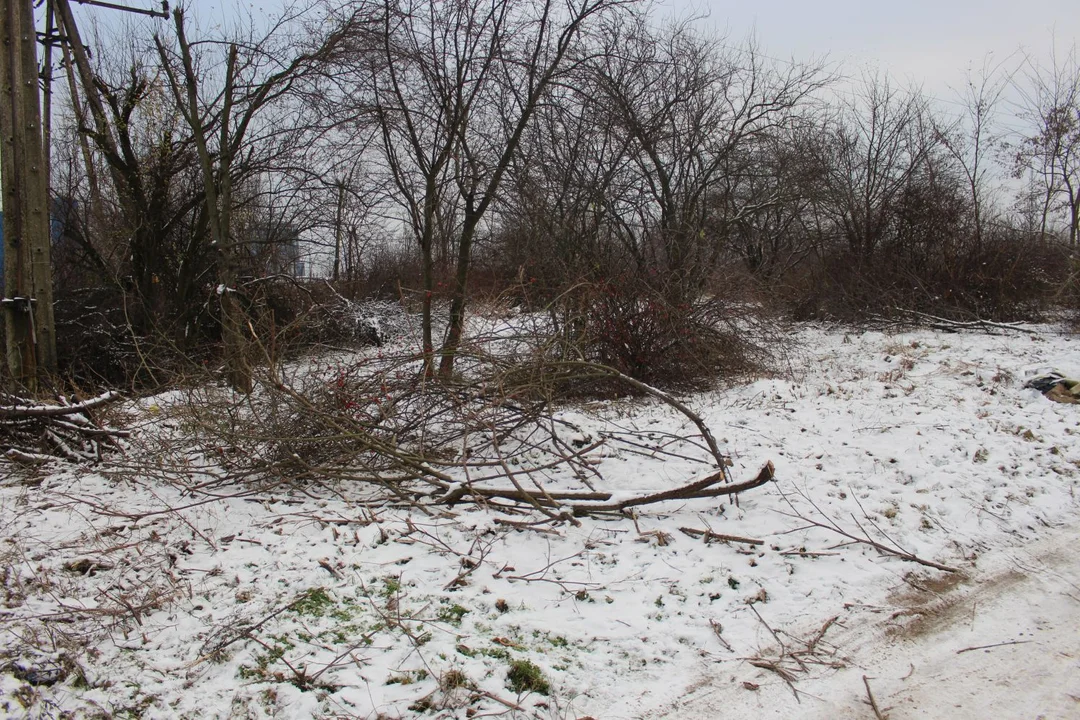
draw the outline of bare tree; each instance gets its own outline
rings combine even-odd
[[[823,139],[813,151],[821,154],[820,162],[827,170],[820,208],[833,224],[856,262],[869,260],[887,239],[897,201],[925,162],[933,139],[928,132],[926,102],[918,93],[898,91],[885,76],[868,76],[856,90],[837,118],[829,126]]]
[[[671,293],[693,298],[722,256],[734,227],[777,201],[778,195],[748,195],[743,184],[760,169],[761,149],[792,120],[794,110],[828,81],[819,65],[768,64],[753,40],[732,48],[723,40],[700,35],[687,22],[655,30],[645,18],[638,18],[609,28],[605,41],[607,50],[594,65],[594,83],[613,127],[626,139],[629,178],[622,185],[630,193],[621,200],[625,242],[641,263],[661,268]]]
[[[807,112],[769,140],[755,157],[753,170],[744,173],[733,195],[742,206],[759,208],[757,212],[736,214],[732,223],[735,243],[734,249],[757,280],[767,285],[777,282],[807,259],[818,247],[821,235],[820,215],[815,206],[826,170],[814,153],[805,151],[811,146],[819,129],[811,112]]]
[[[129,60],[120,67],[106,67],[99,52],[99,66],[92,66],[67,0],[56,0],[58,22],[71,41],[63,47],[74,116],[78,127],[93,214],[110,217],[114,228],[95,239],[89,231],[84,236],[84,249],[107,281],[130,286],[138,299],[133,323],[141,333],[151,328],[172,308],[199,306],[193,296],[193,281],[205,260],[205,244],[194,240],[198,235],[187,231],[200,223],[193,215],[203,202],[203,189],[193,181],[193,171],[197,166],[190,133],[185,133],[168,93],[162,88],[154,64],[133,48],[133,38],[127,37]],[[98,180],[98,157],[111,183],[111,195]]]
[[[995,132],[995,122],[1003,95],[1011,79],[1003,67],[1008,60],[993,65],[987,56],[977,73],[969,70],[964,88],[957,93],[963,108],[963,116],[955,123],[948,125],[940,124],[936,131],[938,140],[962,170],[971,199],[975,239],[980,246],[985,236],[988,209],[991,204],[986,195],[990,192],[989,181],[994,155],[1001,139]]]
[[[523,139],[522,148],[511,169],[508,186],[500,208],[500,241],[496,250],[507,271],[541,281],[541,295],[556,293],[577,282],[613,272],[611,261],[622,254],[618,239],[623,226],[612,212],[612,199],[625,193],[615,184],[627,162],[627,140],[612,129],[602,103],[596,102],[589,68],[581,67],[573,78],[557,86],[538,112],[537,120]]]
[[[1023,78],[1025,85],[1017,85],[1023,97],[1021,116],[1030,123],[1030,133],[1024,138],[1015,152],[1014,167],[1018,177],[1028,173],[1041,189],[1041,233],[1046,234],[1054,213],[1063,210],[1066,217],[1067,235],[1070,245],[1076,245],[1080,238],[1080,58],[1074,45],[1063,58],[1054,53],[1048,68],[1029,58]]]
[[[386,0],[354,6],[343,24],[352,27],[353,55],[343,59],[350,68],[381,138],[381,158],[395,188],[395,197],[420,248],[423,268],[423,349],[428,373],[434,373],[435,348],[432,333],[432,304],[435,291],[435,250],[440,239],[452,240],[455,268],[450,294],[449,323],[440,351],[439,374],[451,374],[464,329],[470,268],[475,243],[525,133],[552,84],[586,53],[584,35],[594,21],[625,4],[623,0],[578,0],[566,4],[548,0],[453,0],[443,3]]]
[[[209,98],[202,97],[200,76],[186,32],[184,8],[176,8],[173,16],[179,61],[159,36],[155,36],[155,44],[177,106],[192,133],[205,187],[205,209],[213,245],[218,251],[218,296],[220,300],[226,371],[230,383],[239,391],[250,392],[252,385],[247,319],[239,297],[238,279],[243,262],[244,246],[234,235],[232,222],[234,182],[254,171],[250,164],[241,168],[239,163],[250,142],[248,134],[266,107],[287,95],[301,73],[332,53],[342,35],[332,33],[310,52],[299,52],[289,59],[281,59],[270,46],[269,37],[285,23],[284,18],[260,41],[244,43],[224,41],[225,57],[221,91]],[[211,135],[215,130],[218,137],[212,146]]]

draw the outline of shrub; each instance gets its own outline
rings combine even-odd
[[[658,290],[634,278],[621,277],[611,280],[577,286],[573,292],[564,295],[551,309],[556,332],[565,340],[568,354],[577,354],[576,358],[604,364],[641,381],[666,387],[689,388],[706,386],[719,378],[759,371],[767,365],[780,344],[779,335],[763,320],[761,307],[708,294],[685,298]]]
[[[794,319],[831,319],[859,321],[874,317],[891,318],[910,310],[958,320],[978,318],[999,321],[1037,320],[1055,305],[1070,268],[1067,250],[1056,243],[1032,240],[1006,231],[999,231],[984,238],[982,242],[954,240],[946,244],[915,246],[888,245],[869,257],[858,257],[842,247],[823,252],[816,261],[803,266],[782,291],[786,306]]]

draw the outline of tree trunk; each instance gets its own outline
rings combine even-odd
[[[231,170],[232,156],[230,132],[230,120],[233,98],[233,85],[238,51],[235,45],[230,46],[226,69],[225,86],[220,120],[221,130],[218,152],[218,164],[216,174],[208,145],[198,100],[197,78],[184,28],[182,9],[174,10],[174,21],[181,52],[187,96],[186,119],[192,130],[201,165],[206,195],[206,209],[213,242],[219,253],[217,292],[219,297],[226,378],[231,386],[239,392],[250,393],[252,389],[252,372],[248,357],[248,339],[245,314],[238,298],[239,248],[231,236]],[[163,46],[158,46],[164,65],[167,61]],[[179,86],[175,83],[174,87],[179,98]]]
[[[420,239],[421,251],[423,292],[422,305],[422,345],[424,374],[429,377],[434,374],[433,316],[434,274],[434,260],[433,256],[435,208],[438,201],[433,177],[428,177],[424,206],[423,226]]]
[[[339,281],[343,240],[343,217],[345,192],[344,181],[338,181],[338,192],[335,221],[335,245],[334,258],[332,272],[332,279],[335,283]]]
[[[471,250],[477,225],[480,219],[477,215],[467,212],[458,244],[458,255],[455,282],[452,294],[447,333],[441,352],[439,374],[443,379],[448,378],[453,374],[455,361],[464,331],[466,301],[468,296],[468,277],[471,255]]]

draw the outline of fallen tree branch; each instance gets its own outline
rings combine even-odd
[[[525,360],[480,353],[460,356],[472,362],[448,383],[429,379],[422,374],[422,357],[414,355],[364,357],[353,364],[306,376],[294,385],[272,368],[258,394],[241,399],[209,389],[194,391],[183,411],[185,422],[197,421],[199,449],[210,464],[222,468],[196,487],[183,480],[189,473],[188,453],[154,469],[161,476],[175,476],[188,492],[212,493],[215,488],[239,482],[278,483],[320,480],[364,482],[386,501],[423,508],[473,502],[504,513],[542,515],[548,522],[576,522],[575,517],[596,513],[618,513],[634,507],[669,501],[710,500],[755,489],[775,478],[771,462],[749,481],[732,484],[727,459],[701,416],[680,399],[607,366],[580,361],[554,361],[535,356]],[[678,434],[621,428],[615,436],[598,429],[582,429],[553,410],[553,388],[585,378],[608,380],[656,398],[686,420]],[[601,450],[610,444],[706,464],[710,469],[688,484],[647,494],[612,493],[603,487]],[[572,476],[575,486],[556,486]],[[565,427],[573,437],[559,437]]]
[[[1010,641],[980,646],[968,647],[956,651],[956,654],[960,654],[972,651],[990,649],[999,647],[1026,644],[1034,641],[1028,640],[1019,640],[1017,641]]]
[[[733,542],[754,545],[763,545],[764,541],[762,540],[718,533],[712,531],[685,527],[680,527],[679,530],[690,537],[697,538],[701,538],[707,543],[711,541]]]
[[[714,634],[720,643],[730,652],[734,652],[733,648],[723,636],[723,626],[718,622],[710,618],[709,622]]]
[[[746,602],[748,606],[757,618],[773,637],[778,647],[777,658],[761,656],[746,659],[750,665],[773,672],[783,679],[793,693],[797,701],[801,702],[800,692],[796,687],[797,673],[808,673],[811,665],[820,665],[836,669],[844,667],[844,662],[836,659],[836,648],[823,647],[823,640],[827,632],[839,620],[837,615],[826,620],[819,629],[804,639],[795,636],[782,630],[778,632],[767,623],[755,606],[755,602]],[[791,639],[798,647],[790,647],[781,639],[781,634]]]
[[[10,448],[4,451],[4,457],[11,461],[30,466],[41,465],[56,460],[54,456],[28,452],[14,448]]]
[[[608,511],[620,511],[632,507],[670,500],[684,500],[716,497],[736,494],[762,486],[774,479],[774,467],[771,461],[766,463],[755,478],[747,482],[719,487],[710,487],[727,478],[726,474],[722,471],[689,485],[663,492],[628,499],[613,503],[592,505],[586,504],[572,505],[573,514],[580,516],[591,512]]]
[[[919,320],[927,321],[929,327],[953,333],[963,330],[994,330],[1030,333],[1040,332],[1023,323],[1004,323],[978,319],[970,321],[963,321],[953,320],[913,310],[908,310],[901,308],[896,309],[902,313]]]
[[[707,445],[719,470],[718,474],[726,482],[727,476],[724,470],[726,459],[721,452],[713,435],[701,416],[670,394],[625,374],[610,366],[582,361],[560,361],[548,363],[552,369],[575,369],[588,371],[596,375],[613,378],[637,390],[660,400],[685,416],[695,426]]]
[[[115,391],[108,391],[96,397],[73,404],[53,405],[41,405],[27,399],[9,395],[4,396],[4,402],[0,407],[0,418],[12,418],[51,417],[76,414],[99,407],[120,398],[120,394]]]
[[[520,489],[475,488],[465,484],[457,484],[452,487],[448,493],[437,500],[438,503],[451,505],[469,496],[481,498],[499,498],[526,502],[530,504],[537,503],[546,507],[556,507],[557,503],[551,502],[556,500],[579,501],[606,501],[612,497],[612,493],[600,492],[557,492],[533,493]]]

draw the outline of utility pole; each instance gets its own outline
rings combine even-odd
[[[13,380],[34,391],[41,373],[56,370],[56,351],[52,299],[51,246],[48,200],[48,171],[44,155],[36,49],[36,39],[32,0],[5,0],[0,16],[0,173],[2,177],[4,248],[4,296],[0,301],[5,323],[7,364]]]
[[[0,310],[4,317],[7,365],[12,381],[34,391],[43,374],[55,371],[57,362],[52,283],[49,169],[50,118],[42,119],[33,0],[3,0],[0,12],[0,191],[3,199],[4,284]],[[46,83],[46,113],[51,112],[51,45],[57,38],[53,36],[55,3],[61,10],[67,35],[76,39],[70,46],[84,73],[84,82],[92,76],[66,0],[49,0],[47,8],[46,65],[42,76]],[[128,7],[100,0],[74,0],[78,3],[167,18],[167,3],[162,2],[162,12]]]

